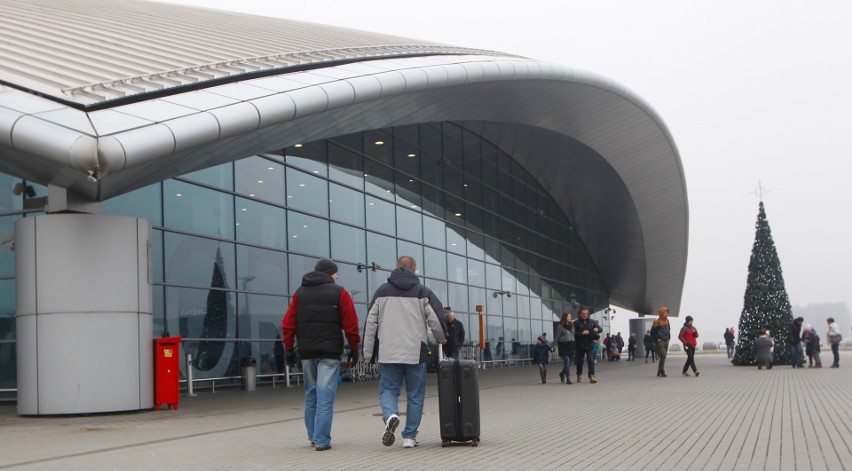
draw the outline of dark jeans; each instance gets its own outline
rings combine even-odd
[[[570,373],[571,373],[570,369],[572,361],[572,355],[566,355],[562,357],[563,363],[563,367],[562,372],[566,377],[570,377]]]
[[[628,349],[628,361],[631,361],[635,359],[634,353],[634,349]]]
[[[697,368],[694,361],[695,349],[694,347],[684,345],[684,349],[687,355],[687,359],[684,365],[683,369],[683,373],[687,372],[691,365],[693,372],[697,372]]]
[[[577,375],[582,377],[583,369],[583,365],[584,357],[586,357],[588,364],[588,371],[589,376],[595,375],[594,358],[593,348],[581,348],[577,347],[575,360],[577,367]]]
[[[733,357],[734,353],[734,346],[732,343],[731,345],[727,345],[727,355],[729,359]]]
[[[790,345],[791,357],[791,364],[795,367],[801,367],[804,362],[802,352],[802,346],[801,342],[796,342]]]
[[[646,354],[645,358],[647,362],[647,360],[649,355],[651,356],[652,361],[656,359],[656,353],[653,347],[648,348],[647,346],[645,350]]]
[[[832,351],[833,355],[833,366],[839,366],[839,343],[832,343],[831,346]]]

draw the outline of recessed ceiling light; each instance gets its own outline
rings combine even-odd
[[[315,170],[311,173],[318,174],[320,173],[319,170]]]
[[[375,204],[372,202],[369,203],[370,207],[371,206]]]
[[[274,167],[268,167],[268,170],[274,170]]]
[[[415,205],[410,206],[415,209],[418,208],[418,207],[419,206]]]
[[[412,153],[410,153],[406,156],[410,158],[416,157],[416,154]]]
[[[234,225],[238,226],[241,224],[238,222]]]
[[[308,225],[303,225],[303,228],[308,228]]]
[[[255,197],[255,194],[251,193],[253,194],[249,194],[250,197]]]
[[[454,213],[455,216],[458,217],[462,216],[462,214],[460,213]]]
[[[242,208],[242,211],[245,212],[247,211],[247,208]]]
[[[409,182],[414,182],[414,180],[413,179],[409,179]]]
[[[298,238],[298,235],[294,235],[291,237],[295,238]]]
[[[368,174],[366,173],[364,173],[364,177],[368,177]]]
[[[467,185],[465,182],[464,187],[468,187],[468,183]]]
[[[299,148],[303,147],[303,144],[295,144],[294,147]]]
[[[287,195],[288,200],[290,198],[292,198],[292,195]]]
[[[374,144],[379,145],[383,145],[384,143],[384,141],[378,140],[374,142],[376,143]]]
[[[305,187],[305,184],[303,183],[298,185],[301,187]]]
[[[259,184],[261,184],[265,181],[261,180],[257,180],[258,185]]]
[[[181,193],[177,193],[176,195],[177,197],[181,197],[183,195]]]
[[[451,243],[451,246],[455,246],[458,244],[454,243]]]

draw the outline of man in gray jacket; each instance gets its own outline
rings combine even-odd
[[[430,289],[422,285],[415,274],[417,267],[415,259],[409,256],[401,256],[397,262],[397,268],[393,270],[386,283],[380,286],[374,295],[366,322],[363,345],[364,357],[380,363],[380,402],[383,412],[384,428],[382,444],[389,447],[395,440],[394,432],[399,423],[398,410],[398,401],[403,381],[405,381],[407,396],[406,425],[402,433],[404,449],[418,446],[416,438],[421,420],[425,395],[426,373],[426,363],[428,352],[428,342],[427,325],[438,343],[445,343],[445,318],[441,303]]]

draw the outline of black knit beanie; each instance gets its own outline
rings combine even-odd
[[[318,272],[322,272],[329,275],[333,275],[338,272],[338,268],[336,264],[332,261],[325,258],[321,258],[316,264],[314,270]]]

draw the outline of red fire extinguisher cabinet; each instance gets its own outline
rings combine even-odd
[[[180,351],[181,337],[165,337],[154,339],[154,351],[155,357],[154,361],[155,377],[154,385],[155,389],[154,400],[154,410],[160,410],[160,406],[165,404],[172,409],[177,410],[179,401],[179,382],[180,374],[179,355]]]

